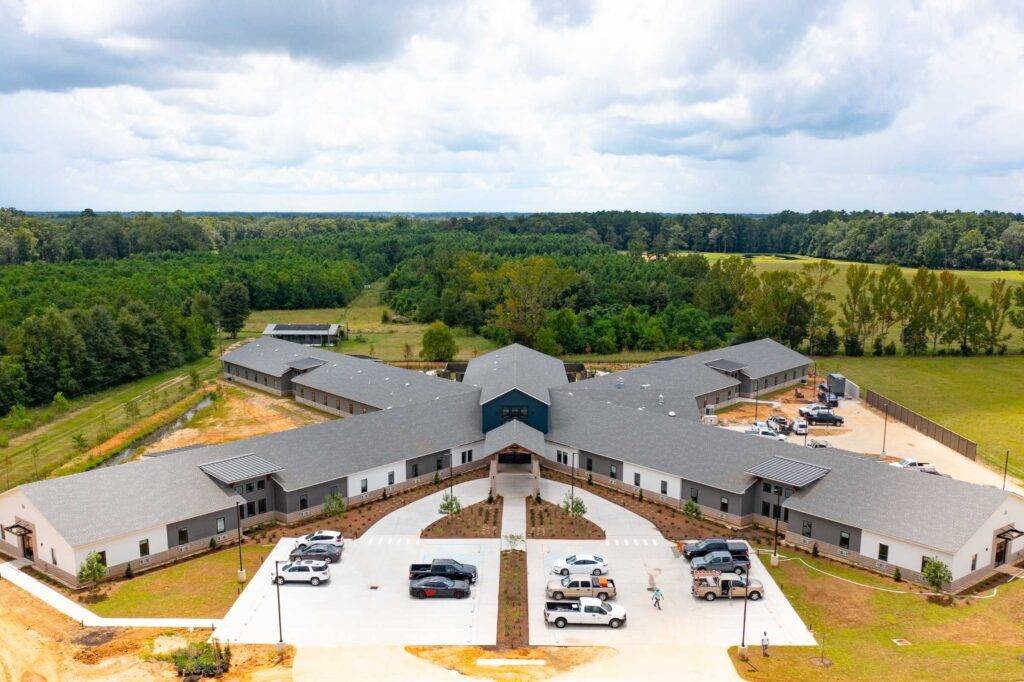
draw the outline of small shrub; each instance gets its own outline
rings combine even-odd
[[[488,494],[487,501],[488,504],[493,504],[494,500],[493,493],[489,492]]]
[[[702,513],[698,505],[692,500],[687,500],[682,509],[683,514],[689,518],[697,520],[701,519]]]
[[[347,513],[347,504],[345,499],[340,493],[328,494],[324,499],[323,510],[325,514],[338,518],[342,518]]]
[[[812,557],[818,557],[819,555],[819,551],[818,544],[814,543],[812,547],[812,549],[811,553]]]
[[[204,642],[191,644],[172,653],[171,658],[180,677],[216,677],[226,673],[230,665],[227,655],[220,649],[219,644],[211,644]]]
[[[433,482],[435,485],[440,484],[441,480],[440,473],[437,471],[435,471]]]
[[[5,434],[0,434],[0,448],[4,448],[8,447],[9,443],[9,437]]]
[[[459,499],[453,493],[447,492],[443,495],[441,506],[439,508],[439,513],[448,515],[452,515],[460,513],[462,509]]]
[[[943,562],[937,558],[929,558],[924,561],[923,575],[925,579],[935,592],[942,592],[945,585],[952,581],[952,575],[948,566]]]
[[[896,567],[893,574],[893,578],[895,582],[900,582],[902,581],[902,577],[900,568]]]
[[[128,563],[124,576],[125,579],[128,580],[132,579],[134,577],[134,573],[132,567],[130,563]]]
[[[52,402],[53,407],[59,412],[62,413],[67,412],[70,408],[70,403],[63,393],[59,391],[54,394]]]
[[[572,494],[567,492],[563,500],[561,507],[572,517],[578,517],[584,515],[587,510],[585,503],[577,496],[573,496]]]
[[[638,500],[642,502],[644,499],[643,494],[643,490],[641,487],[638,492]]]
[[[587,483],[591,485],[593,484],[593,477],[592,473],[588,473]]]
[[[213,550],[217,548],[217,542],[216,537],[211,536],[210,538],[209,547],[210,550]]]

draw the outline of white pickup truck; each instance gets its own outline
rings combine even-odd
[[[606,625],[614,629],[620,627],[626,621],[626,610],[622,606],[590,597],[584,597],[577,600],[565,601],[548,601],[545,606],[544,615],[546,621],[553,624],[558,628],[563,628],[568,624],[599,625]]]

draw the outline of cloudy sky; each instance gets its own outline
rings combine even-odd
[[[221,0],[122,2],[118,0],[0,0],[0,205],[36,210],[93,208],[98,210],[497,211],[626,209],[754,212],[824,208],[1024,210],[1024,9],[1011,2],[740,2],[539,0],[386,2]]]

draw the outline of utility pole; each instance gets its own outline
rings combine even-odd
[[[883,441],[882,444],[881,454],[883,457],[886,453],[886,447],[887,429],[889,406],[888,402],[886,402],[884,409]]]

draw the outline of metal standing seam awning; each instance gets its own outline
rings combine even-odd
[[[782,457],[773,457],[745,471],[749,475],[773,481],[798,488],[808,485],[825,476],[831,470],[827,467]]]
[[[202,471],[216,480],[226,485],[233,485],[241,481],[257,478],[273,474],[282,470],[282,467],[254,454],[248,454],[198,465]]]

